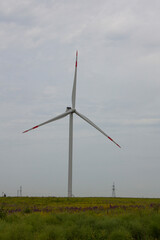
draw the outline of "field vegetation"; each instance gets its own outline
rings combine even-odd
[[[134,240],[153,240],[160,239],[160,216],[159,212],[160,204],[160,199],[115,198],[67,198],[45,197],[7,197],[5,198],[0,198],[0,239],[9,240],[7,239],[18,240],[68,240],[103,240],[108,239],[123,240],[127,239]]]

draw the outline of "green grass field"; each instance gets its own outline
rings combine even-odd
[[[148,199],[126,198],[75,198],[31,197],[8,197],[4,198],[0,198],[0,239],[25,240],[33,239],[34,240],[61,240],[89,240],[122,239],[134,239],[145,240],[160,239],[160,216],[159,212],[160,204],[160,199]]]

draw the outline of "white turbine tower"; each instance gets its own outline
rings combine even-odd
[[[34,127],[23,132],[24,133],[49,123],[60,119],[65,117],[68,115],[70,115],[69,122],[69,156],[68,175],[68,197],[72,197],[72,164],[73,146],[73,116],[74,112],[76,114],[91,125],[99,131],[120,148],[120,146],[111,138],[97,126],[90,120],[86,117],[80,113],[75,109],[76,97],[76,91],[77,73],[77,64],[78,56],[78,52],[77,50],[76,55],[75,70],[73,86],[72,93],[72,107],[67,107],[65,112],[47,121],[35,126]]]

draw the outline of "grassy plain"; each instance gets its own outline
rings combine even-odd
[[[95,240],[115,239],[117,240],[124,239],[153,240],[160,239],[160,215],[159,211],[160,205],[160,199],[128,198],[67,198],[45,197],[7,197],[5,198],[0,198],[0,239],[9,240],[7,239],[18,240],[27,240],[31,239],[36,240],[81,240]]]

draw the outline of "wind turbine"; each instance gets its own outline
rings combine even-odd
[[[115,144],[120,148],[120,146],[111,138],[102,130],[90,120],[85,116],[78,112],[77,111],[75,108],[76,98],[76,91],[77,73],[77,65],[78,55],[78,51],[76,51],[75,71],[74,75],[74,79],[72,93],[72,107],[67,107],[65,112],[47,121],[33,127],[23,132],[24,133],[28,132],[28,131],[32,130],[49,123],[60,119],[66,117],[68,114],[69,116],[69,156],[68,175],[68,197],[72,197],[72,165],[73,147],[73,116],[74,112],[76,114],[91,125],[99,131]]]

